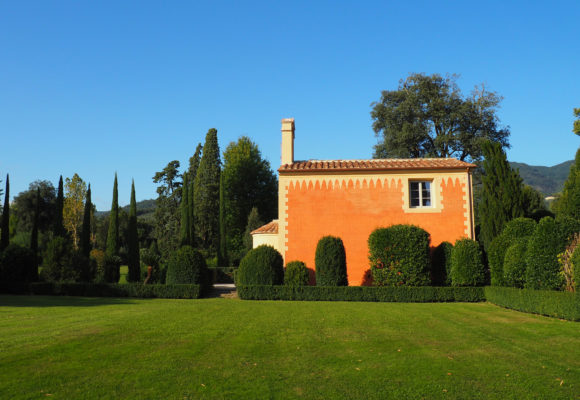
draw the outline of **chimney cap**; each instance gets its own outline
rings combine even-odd
[[[294,118],[285,118],[281,120],[282,124],[289,123],[291,123],[293,126],[295,121]]]

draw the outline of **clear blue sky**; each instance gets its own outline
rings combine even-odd
[[[251,136],[276,170],[280,162],[280,119],[290,117],[296,118],[296,159],[370,158],[376,139],[371,127],[370,104],[379,99],[381,90],[396,89],[399,80],[412,72],[461,74],[458,83],[465,94],[480,82],[505,97],[499,115],[503,124],[512,127],[508,159],[535,165],[554,165],[573,158],[580,141],[572,132],[572,108],[580,106],[580,1],[405,2],[401,1],[208,2],[176,1],[17,1],[0,2],[0,177],[10,172],[12,196],[26,189],[35,179],[48,179],[56,185],[60,174],[71,177],[75,172],[92,185],[93,199],[99,210],[110,209],[114,172],[118,171],[120,204],[128,204],[131,181],[134,177],[138,200],[157,197],[151,177],[171,160],[179,160],[184,167],[209,128],[217,128],[221,150],[241,135]]]

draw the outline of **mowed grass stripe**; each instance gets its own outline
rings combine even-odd
[[[407,304],[401,303],[243,301],[228,299],[172,300],[0,296],[0,398],[107,399],[279,398],[365,398],[370,399],[393,398],[514,398],[580,398],[580,324],[516,312],[484,303]]]

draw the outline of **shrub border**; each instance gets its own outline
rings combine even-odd
[[[294,287],[284,286],[240,285],[237,289],[238,296],[244,300],[288,300],[311,301],[351,301],[374,302],[415,302],[419,303],[432,302],[480,302],[485,300],[483,287],[381,287],[359,286],[328,287],[306,286]]]
[[[580,293],[576,292],[575,293],[562,291],[523,289],[493,286],[487,286],[485,289],[485,297],[487,301],[501,307],[507,308],[523,312],[541,315],[574,321],[580,321]]]

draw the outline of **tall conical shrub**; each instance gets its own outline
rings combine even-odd
[[[207,133],[200,163],[195,179],[194,194],[194,209],[196,229],[196,233],[200,240],[199,246],[207,250],[212,254],[218,253],[219,239],[219,186],[221,167],[220,157],[217,134],[217,130],[212,128]]]
[[[106,254],[109,256],[117,256],[119,249],[119,236],[118,213],[118,189],[117,174],[115,173],[112,204],[110,213],[109,218],[109,227],[107,235],[106,248]]]
[[[61,174],[59,180],[56,202],[55,205],[55,215],[53,231],[54,235],[64,237],[65,235],[65,230],[63,220],[64,196],[63,178]]]
[[[188,174],[187,172],[183,174],[182,194],[180,206],[181,217],[180,220],[180,240],[181,246],[190,245],[192,244],[190,234],[191,233],[189,215],[190,215],[189,202],[189,181]]]
[[[6,180],[5,193],[5,197],[3,209],[1,229],[0,236],[0,250],[3,250],[7,248],[9,244],[9,238],[10,234],[9,230],[10,220],[9,188],[9,175],[7,174]]]
[[[320,239],[317,245],[315,255],[316,286],[348,286],[346,258],[345,250],[343,242],[339,237],[325,236]]]
[[[226,267],[228,264],[227,243],[226,238],[225,207],[224,194],[224,188],[223,177],[224,176],[220,175],[220,182],[219,205],[219,241],[218,262],[218,266],[222,267]]]
[[[82,253],[85,257],[89,257],[91,249],[90,236],[91,227],[90,223],[91,219],[92,204],[91,195],[91,188],[89,183],[85,201],[83,220],[81,235],[81,249]]]
[[[189,215],[190,231],[190,235],[192,246],[196,246],[196,235],[195,223],[194,196],[194,187],[195,181],[201,158],[202,149],[202,145],[203,144],[199,143],[196,149],[194,155],[190,159],[190,164],[188,173],[189,181],[189,192],[188,196],[189,204]]]
[[[40,188],[37,188],[36,202],[35,209],[33,224],[31,235],[30,250],[31,248],[32,258],[31,269],[29,273],[28,279],[30,282],[34,282],[38,280],[38,232],[39,226],[40,204]]]
[[[137,225],[137,215],[134,180],[131,189],[131,195],[129,216],[127,236],[128,264],[128,273],[127,280],[130,282],[138,282],[140,279],[140,258]]]

